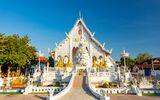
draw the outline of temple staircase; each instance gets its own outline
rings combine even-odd
[[[83,72],[81,70],[75,77],[73,85],[69,93],[68,93],[64,96],[59,99],[60,100],[96,100],[96,98],[92,95],[88,89],[88,88],[85,82],[86,82],[86,77],[85,77]]]

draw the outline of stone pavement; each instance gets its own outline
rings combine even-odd
[[[6,94],[8,95],[4,94],[0,94],[0,100],[46,100],[46,96],[48,95],[34,95],[30,94],[26,95],[18,94],[12,94],[10,95]]]
[[[111,99],[109,100],[160,100],[160,95],[159,97],[157,96],[158,97],[152,96],[143,96],[129,95],[114,95],[110,96]]]

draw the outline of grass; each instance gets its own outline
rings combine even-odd
[[[60,87],[60,82],[57,82],[53,84],[53,87]]]
[[[0,94],[23,94],[20,92],[0,92]]]
[[[143,93],[143,96],[160,96],[160,93]]]

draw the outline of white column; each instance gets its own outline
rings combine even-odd
[[[47,62],[47,73],[49,70],[49,62]]]
[[[69,41],[69,56],[72,62],[72,38],[70,36]]]
[[[89,49],[90,61],[92,65],[92,46],[90,42],[89,45]]]
[[[57,52],[55,50],[54,55],[55,58],[54,58],[56,62],[57,58]]]

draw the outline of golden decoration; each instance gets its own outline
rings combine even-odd
[[[80,28],[78,31],[79,36],[80,35],[82,35],[82,30]]]
[[[26,86],[26,85],[23,81],[21,77],[17,77],[16,79],[11,82],[11,87],[18,88],[20,88],[21,86],[21,88]]]
[[[56,65],[56,66],[62,68],[64,65],[62,59],[62,57],[60,56],[58,57],[58,61]]]
[[[97,60],[95,56],[93,56],[92,65],[92,67],[97,67],[96,61],[97,63],[96,59]]]
[[[71,68],[73,67],[72,64],[72,62],[70,58],[67,65],[67,66]]]

